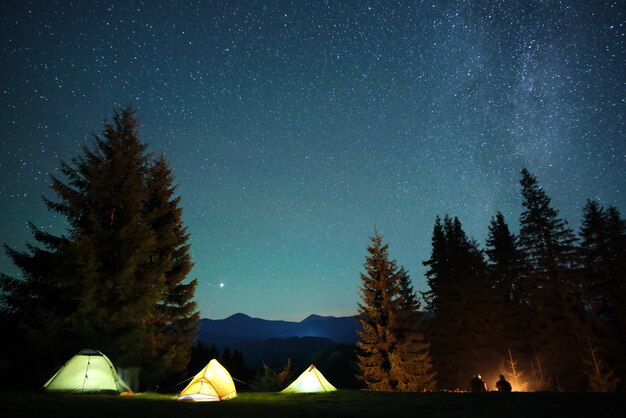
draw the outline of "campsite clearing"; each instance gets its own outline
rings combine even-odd
[[[186,418],[203,417],[219,418],[284,417],[353,417],[358,418],[377,417],[417,417],[428,418],[451,417],[527,417],[531,416],[554,417],[585,417],[601,415],[605,418],[626,416],[626,394],[574,393],[523,393],[501,394],[494,392],[481,394],[461,393],[390,393],[340,390],[335,392],[307,394],[255,393],[241,393],[237,398],[222,402],[187,403],[174,401],[176,395],[143,394],[127,397],[104,395],[65,395],[14,393],[0,393],[0,401],[4,417],[25,417],[62,416],[68,418],[131,417],[148,416],[153,418],[181,416]]]

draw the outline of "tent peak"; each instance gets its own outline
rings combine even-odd
[[[83,349],[77,354],[80,355],[94,355],[103,356],[103,353],[97,350],[93,349]]]

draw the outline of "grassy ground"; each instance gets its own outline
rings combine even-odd
[[[176,402],[173,395],[139,394],[132,397],[122,397],[99,395],[60,395],[9,393],[0,393],[0,414],[4,417],[45,417],[56,416],[70,418],[172,417],[189,418],[199,417],[210,418],[295,417],[299,418],[370,417],[383,418],[407,417],[424,418],[457,417],[469,418],[480,417],[569,417],[626,417],[626,394],[566,393],[514,393],[506,395],[495,393],[478,394],[460,393],[387,393],[356,391],[339,391],[333,393],[313,394],[242,393],[235,399],[224,402],[198,403]]]

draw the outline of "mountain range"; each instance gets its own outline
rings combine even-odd
[[[318,337],[325,338],[337,343],[354,344],[357,339],[356,331],[361,328],[355,316],[345,317],[339,317],[311,315],[299,322],[276,320],[267,320],[259,318],[254,318],[242,313],[237,313],[227,318],[219,320],[201,319],[198,337],[204,344],[215,344],[218,348],[248,342],[295,337]]]
[[[356,316],[342,317],[311,315],[299,322],[254,318],[242,313],[237,313],[227,318],[219,320],[201,319],[200,326],[197,336],[200,342],[206,345],[214,345],[221,351],[228,347],[231,351],[237,350],[243,353],[247,366],[253,369],[259,369],[264,362],[273,367],[281,367],[289,357],[296,364],[312,363],[324,356],[324,354],[336,350],[338,346],[354,345],[357,339],[357,330],[361,328]]]

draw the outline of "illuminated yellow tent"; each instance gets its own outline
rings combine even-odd
[[[298,378],[282,391],[284,393],[307,392],[328,392],[337,390],[333,385],[329,383],[319,370],[314,365],[310,365]]]
[[[232,399],[237,396],[237,394],[233,380],[228,371],[216,360],[212,359],[191,381],[187,387],[180,393],[176,400],[181,401],[216,401]]]
[[[131,394],[132,392],[123,380],[118,375],[111,361],[102,353],[96,350],[85,349],[81,351],[64,364],[50,380],[44,385],[43,389],[47,391],[68,392],[113,393]]]

